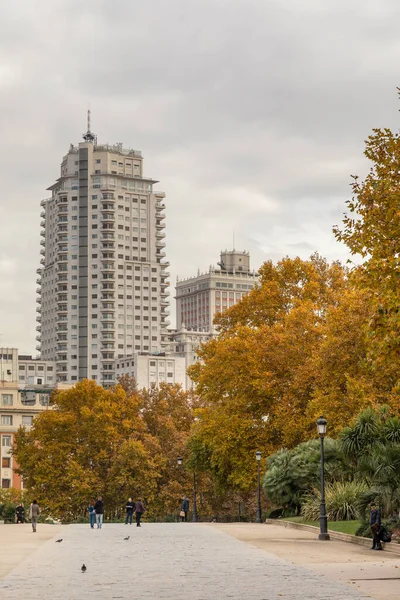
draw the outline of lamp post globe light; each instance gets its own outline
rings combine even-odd
[[[327,421],[322,415],[317,421],[317,425],[318,433],[320,437],[320,443],[321,459],[320,463],[321,467],[321,491],[320,514],[320,527],[319,540],[329,540],[330,538],[328,533],[327,522],[326,508],[325,501],[325,493],[324,470],[324,438],[326,434],[327,426]]]
[[[256,457],[258,472],[258,477],[257,498],[257,511],[256,522],[258,523],[262,523],[261,509],[261,505],[260,480],[260,464],[262,453],[259,451],[256,452]]]
[[[197,522],[197,481],[196,472],[194,472],[193,475],[193,507],[192,518],[192,522]],[[182,466],[183,462],[183,461],[182,457],[177,457],[177,462],[178,466]]]

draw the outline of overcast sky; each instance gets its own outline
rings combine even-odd
[[[35,353],[36,270],[40,256],[40,202],[59,173],[59,165],[71,142],[78,143],[86,126],[86,109],[92,109],[92,127],[100,142],[119,142],[144,152],[146,175],[161,181],[156,188],[167,193],[167,251],[173,284],[177,275],[186,278],[217,263],[220,249],[232,248],[234,234],[236,248],[250,250],[252,266],[258,268],[264,260],[298,255],[305,259],[316,250],[330,259],[346,259],[346,249],[334,240],[331,226],[340,223],[349,194],[350,174],[364,174],[366,166],[363,157],[364,140],[374,126],[400,127],[396,86],[400,84],[400,5],[397,0],[68,0],[2,0],[0,26],[0,207],[0,344]]]

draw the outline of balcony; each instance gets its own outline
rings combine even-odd
[[[167,206],[163,203],[156,203],[156,210],[159,211],[164,210],[166,207]]]
[[[42,207],[46,206],[47,200],[48,199],[44,199],[40,202],[40,206]]]
[[[41,307],[37,306],[39,307],[36,307],[36,312],[41,313],[42,311]]]
[[[46,244],[45,240],[43,239],[40,241],[40,245],[44,247]]]
[[[41,323],[42,318],[41,317],[39,314],[36,318],[36,321],[39,323]]]
[[[35,337],[36,341],[40,342],[41,340],[41,335],[39,334]]]
[[[166,247],[166,243],[161,241],[156,241],[156,244],[155,244],[157,248],[164,248]]]
[[[113,263],[102,263],[101,266],[101,271],[106,272],[114,272],[114,270],[115,268]]]
[[[107,333],[103,331],[102,330],[101,337],[101,341],[114,341],[114,333],[111,332]]]
[[[37,267],[36,272],[38,275],[42,275],[43,271],[43,270],[42,268],[38,268]]]
[[[40,250],[40,254],[44,256],[45,254],[45,248],[41,248]]]
[[[40,296],[42,293],[42,291],[40,287],[36,289],[36,294]]]
[[[41,263],[44,267],[45,263],[45,259],[43,256],[40,260],[40,265]]]
[[[39,344],[37,344],[36,347],[35,347],[38,352],[42,351],[41,350],[41,345]]]
[[[63,263],[68,262],[68,254],[58,254],[57,257],[57,262],[59,263]]]
[[[170,294],[170,292],[165,289],[163,290],[161,290],[160,294],[161,298],[168,297]],[[168,284],[161,284],[162,286],[166,286]]]
[[[158,233],[156,233],[156,237],[157,239],[161,239],[166,237],[166,234],[162,232]]]
[[[107,312],[108,314],[110,311],[114,311],[114,303],[110,303],[106,302],[102,304],[101,312]],[[114,312],[112,312],[109,314],[114,314]]]
[[[37,303],[40,304],[42,303],[42,300],[41,295],[38,295],[38,296],[36,300]]]
[[[68,312],[68,305],[59,305],[56,310],[57,314],[67,314]]]
[[[108,310],[109,311],[102,315],[101,319],[103,320],[101,321],[115,321],[115,312],[110,312],[108,308]]]
[[[37,325],[36,327],[36,331],[41,332],[41,325]]]
[[[46,233],[45,229],[41,229],[40,234],[40,236],[45,237],[46,235]]]
[[[42,212],[41,210],[40,217],[43,219],[45,219],[46,215],[46,211],[44,209]]]
[[[45,220],[42,220],[40,223],[40,227],[43,229],[45,229],[45,224],[46,226]]]

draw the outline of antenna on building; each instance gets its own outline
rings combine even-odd
[[[86,142],[90,142],[92,143],[95,141],[96,137],[91,131],[91,113],[90,109],[88,109],[87,114],[87,132],[83,134],[83,138]]]

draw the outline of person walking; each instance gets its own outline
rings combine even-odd
[[[95,521],[96,517],[95,506],[95,501],[93,500],[91,500],[89,504],[88,510],[89,514],[90,526],[92,528],[94,528]]]
[[[136,524],[137,527],[141,527],[141,518],[144,512],[145,512],[145,508],[141,498],[138,498],[138,500],[135,504]]]
[[[185,496],[183,498],[181,506],[181,513],[180,511],[181,521],[183,522],[187,522],[188,513],[189,509],[189,501],[185,494]]]
[[[16,512],[15,510],[16,516],[16,523],[24,523],[25,519],[25,511],[23,503],[20,503],[16,508]]]
[[[132,498],[128,498],[128,500],[126,504],[126,517],[125,524],[128,524],[128,520],[130,525],[131,523],[132,525],[132,518],[135,507],[135,503],[132,500]]]
[[[32,527],[33,532],[36,532],[36,530],[38,518],[40,514],[40,508],[36,500],[35,501],[34,499],[29,508],[29,518],[31,519]]]
[[[104,508],[104,504],[101,496],[100,495],[94,505],[94,510],[95,510],[97,529],[102,528],[103,518]]]
[[[380,537],[381,523],[381,516],[380,511],[375,502],[372,502],[370,506],[371,507],[370,516],[370,522],[371,532],[373,536],[373,541],[372,550],[383,550],[381,543]]]

